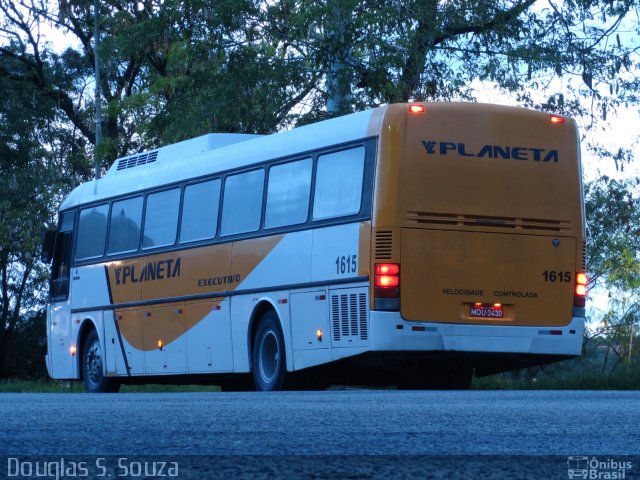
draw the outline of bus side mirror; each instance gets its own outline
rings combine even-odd
[[[40,259],[43,263],[50,264],[53,256],[55,239],[57,231],[52,230],[47,230],[44,236],[41,254]]]

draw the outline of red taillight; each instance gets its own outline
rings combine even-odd
[[[376,275],[376,280],[375,285],[376,287],[387,288],[395,287],[399,286],[399,277],[396,275]]]
[[[374,269],[375,273],[374,290],[374,296],[378,298],[400,298],[400,266],[396,263],[383,263],[381,264],[376,264]]]
[[[412,113],[416,114],[419,113],[424,113],[425,111],[425,106],[421,104],[413,104],[409,106],[409,112]]]
[[[376,275],[399,275],[399,264],[385,263],[383,264],[375,264],[375,271]]]
[[[574,301],[574,305],[580,307],[584,307],[586,303],[586,298],[588,278],[585,273],[580,272],[576,274],[576,279]]]
[[[550,122],[553,124],[563,124],[564,122],[564,118],[556,115],[551,115],[550,118]]]

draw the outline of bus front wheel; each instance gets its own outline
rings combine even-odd
[[[256,332],[253,343],[252,352],[252,356],[253,374],[256,390],[261,391],[272,391],[281,390],[284,384],[286,373],[286,362],[284,341],[283,336],[276,313],[273,311],[268,311],[262,318]]]
[[[116,379],[109,378],[104,375],[104,367],[103,362],[104,358],[102,349],[97,332],[93,329],[88,335],[85,342],[82,359],[82,371],[85,390],[90,393],[117,392],[121,386]]]

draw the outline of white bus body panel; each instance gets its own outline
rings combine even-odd
[[[233,354],[231,328],[230,305],[229,298],[217,305],[212,301],[185,305],[185,309],[196,308],[206,305],[210,311],[203,319],[186,332],[187,365],[189,373],[201,373],[232,372],[234,368],[233,363]]]
[[[262,289],[277,285],[292,285],[311,282],[311,263],[310,252],[312,252],[314,233],[313,229],[286,234],[282,239],[240,284],[237,288],[238,291],[250,289]],[[232,272],[234,267],[232,262]]]
[[[124,365],[122,365],[122,370],[118,371],[118,358],[120,358],[121,365],[122,363],[122,350],[120,346],[120,341],[114,319],[114,312],[111,310],[105,310],[102,313],[104,335],[103,350],[105,370],[105,374],[108,376],[127,375]]]
[[[313,244],[311,264],[311,281],[328,281],[357,276],[359,261],[358,256],[360,223],[354,223],[313,230]],[[345,260],[345,271],[340,270],[340,262],[343,256]],[[348,268],[346,264],[346,260],[350,256]]]
[[[561,327],[548,327],[481,325],[449,324],[404,321],[398,312],[384,312],[372,311],[370,327],[371,337],[371,349],[378,351],[398,351],[403,350],[424,351],[508,353],[567,355],[580,355],[584,329],[584,318],[574,317],[569,325]],[[412,326],[420,326],[420,331],[413,331]],[[562,334],[550,334],[551,330]],[[402,329],[397,328],[401,325]]]
[[[105,269],[103,264],[72,268],[71,291],[73,292],[72,299],[72,309],[91,308],[109,305],[111,301],[109,297],[109,291]]]
[[[331,348],[331,331],[328,319],[328,314],[326,289],[316,289],[311,291],[292,293],[290,297],[291,325],[291,332],[293,356],[293,366],[296,370],[326,363],[332,361]]]
[[[145,352],[136,348],[127,341],[126,337],[122,334],[121,339],[122,343],[121,350],[124,349],[124,354],[116,355],[117,360],[116,365],[117,371],[119,375],[126,375],[129,373],[132,375],[144,375],[145,371]],[[142,310],[126,309],[118,312],[118,322],[121,326],[122,322],[136,321],[136,315],[142,315]],[[126,355],[126,365],[125,362],[125,357]],[[127,371],[127,366],[129,370]]]
[[[146,322],[143,329],[146,344],[151,342],[154,346],[158,344],[158,348],[153,348],[144,352],[144,356],[145,374],[150,375],[177,374],[187,373],[187,365],[186,361],[187,355],[186,347],[185,322],[182,313],[182,307],[178,305],[167,306],[147,307],[143,309]],[[165,344],[160,347],[161,338],[156,338],[158,335],[150,328],[151,322],[159,321],[155,319],[161,319],[164,323],[168,321],[180,328],[183,333],[174,340]]]
[[[48,368],[51,378],[60,379],[76,378],[75,356],[71,354],[71,347],[75,345],[73,339],[71,311],[71,293],[67,301],[61,302],[57,302],[49,306],[47,310],[47,326],[49,342],[48,347]]]

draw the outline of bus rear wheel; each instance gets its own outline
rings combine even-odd
[[[256,388],[259,391],[274,391],[283,389],[286,373],[286,362],[284,340],[277,316],[274,311],[269,311],[262,318],[258,327],[253,341],[252,354],[253,375]]]
[[[88,335],[84,344],[82,360],[82,371],[85,390],[90,393],[118,392],[121,384],[115,379],[109,378],[104,375],[103,353],[97,332],[93,329]]]

